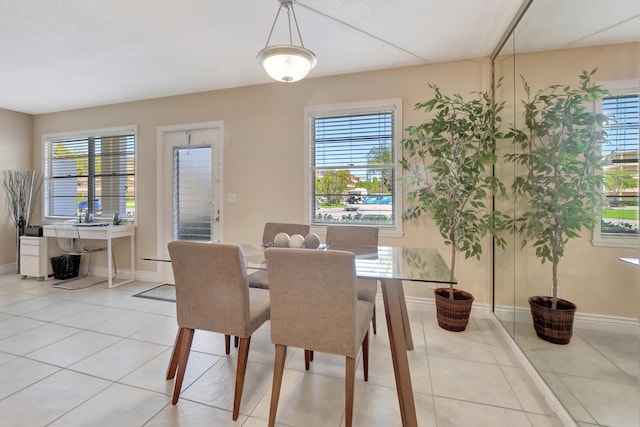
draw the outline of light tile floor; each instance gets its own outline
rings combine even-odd
[[[136,282],[113,289],[101,285],[73,291],[52,288],[49,284],[11,274],[0,277],[0,426],[133,426],[157,427],[178,426],[230,426],[261,427],[267,425],[274,354],[267,324],[253,335],[240,417],[235,423],[231,419],[236,351],[225,357],[223,335],[201,332],[196,333],[180,400],[176,406],[170,404],[173,382],[165,380],[166,370],[177,328],[174,303],[131,297],[135,293],[154,287],[152,283]],[[492,320],[473,318],[467,330],[461,333],[447,332],[438,328],[432,308],[409,309],[415,350],[408,353],[419,425],[438,427],[555,427],[561,425],[505,343]],[[302,350],[289,351],[277,419],[279,426],[319,426],[340,427],[344,425],[344,358],[317,353],[310,372],[305,372]],[[379,323],[377,335],[371,337],[370,382],[364,382],[359,367],[355,393],[354,425],[388,427],[401,425],[385,323]]]
[[[640,427],[640,340],[637,332],[632,332],[627,329],[611,327],[608,331],[588,329],[575,324],[570,344],[566,345],[554,345],[538,338],[529,320],[516,323],[516,342],[572,416],[582,426]]]

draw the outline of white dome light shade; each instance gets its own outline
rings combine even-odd
[[[280,5],[264,48],[257,55],[257,59],[270,77],[277,81],[288,83],[295,82],[304,78],[316,64],[317,60],[315,54],[304,47],[294,10],[294,4],[295,0],[278,0]],[[269,46],[270,41],[280,13],[284,9],[286,10],[289,39],[289,45],[280,44]],[[295,27],[300,45],[293,45],[293,30]],[[292,26],[291,17],[293,16],[294,26]]]
[[[303,79],[316,64],[317,62],[315,55],[309,50],[303,47],[291,45],[277,45],[262,49],[257,55],[257,59],[262,65],[269,76],[275,80],[288,83],[297,81]]]

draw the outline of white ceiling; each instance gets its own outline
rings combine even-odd
[[[254,58],[264,46],[279,4],[274,0],[0,0],[0,108],[35,114],[188,93],[266,83],[271,81]],[[524,0],[297,0],[295,10],[305,46],[316,53],[319,62],[308,78],[489,56]],[[640,40],[640,0],[534,0],[522,31],[528,41],[525,50],[542,50]],[[270,44],[288,42],[279,30],[286,24],[281,15]]]

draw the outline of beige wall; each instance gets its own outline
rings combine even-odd
[[[403,101],[403,128],[422,120],[421,115],[412,110],[414,105],[432,95],[427,83],[435,83],[446,93],[466,93],[487,89],[490,79],[490,66],[488,58],[431,65],[304,80],[291,85],[276,83],[40,115],[33,117],[33,166],[41,170],[41,134],[133,124],[138,124],[137,198],[138,228],[136,239],[136,257],[156,254],[156,130],[158,126],[219,120],[224,122],[223,194],[236,193],[237,203],[228,205],[223,195],[223,232],[226,241],[258,241],[265,221],[305,221],[303,172],[304,128],[304,106],[400,97]],[[563,262],[562,295],[575,297],[580,311],[632,317],[638,317],[637,270],[620,268],[618,256],[637,256],[637,251],[591,247],[589,236],[572,243]],[[638,77],[638,44],[525,55],[517,59],[528,66],[528,78],[539,84],[574,81],[581,70],[599,66],[598,78],[609,80]],[[489,246],[486,241],[484,255],[480,261],[472,259],[459,262],[457,277],[461,287],[473,293],[480,304],[491,304],[491,262]],[[432,221],[425,219],[404,225],[404,237],[383,239],[383,243],[411,246],[432,246],[438,248],[448,263],[448,251]],[[520,277],[528,283],[544,284],[548,275],[528,252],[518,256],[523,261]],[[495,270],[513,281],[514,257],[504,253]],[[629,286],[633,295],[619,303],[601,303],[609,293],[622,291],[623,283]],[[432,292],[423,285],[406,283],[406,294],[417,296],[430,296]],[[137,271],[155,273],[157,265],[150,262],[138,262]],[[127,268],[126,249],[120,264]],[[597,285],[578,286],[588,279]],[[594,55],[606,61],[594,65]],[[11,262],[11,257],[3,257],[1,263]],[[28,122],[28,116],[17,115]]]
[[[131,124],[138,124],[137,197],[137,257],[156,254],[156,127],[166,125],[221,120],[224,124],[223,192],[237,194],[237,204],[227,204],[223,195],[223,234],[226,241],[259,241],[265,221],[306,221],[304,213],[303,155],[304,145],[304,106],[402,97],[404,114],[403,128],[420,119],[413,109],[414,104],[431,95],[428,83],[438,84],[445,92],[466,93],[488,87],[490,66],[488,59],[482,59],[330,77],[308,79],[289,85],[276,83],[70,111],[36,116],[34,120],[34,164],[41,168],[41,134]],[[489,303],[488,257],[479,262],[474,259],[462,264],[458,277],[464,288],[474,293],[478,302]],[[412,246],[435,246],[445,250],[434,226],[426,221],[405,225],[405,237],[387,242]],[[407,286],[410,294],[431,295],[425,286]],[[158,266],[150,262],[139,262],[137,270],[154,272]],[[126,255],[121,265],[127,266]]]
[[[574,239],[569,242],[559,266],[559,296],[575,303],[578,307],[578,312],[636,318],[640,317],[640,276],[637,268],[619,261],[618,257],[638,257],[638,250],[603,247],[596,247],[591,244],[592,232],[585,231],[582,238]],[[523,95],[521,75],[527,80],[533,93],[552,84],[577,84],[579,73],[597,68],[597,72],[593,79],[595,82],[636,79],[640,79],[640,43],[625,44],[527,54],[520,54],[515,57],[504,57],[497,62],[496,75],[506,77],[501,93],[502,99],[507,99],[509,104],[505,110],[505,125],[517,120],[521,111],[519,100]],[[520,307],[528,307],[527,298],[533,295],[550,295],[551,279],[551,266],[548,262],[541,265],[532,248],[521,249],[516,238],[506,252],[496,252],[496,305],[514,304]],[[513,165],[501,165],[497,172],[505,182],[510,182],[513,176]],[[516,88],[515,119],[513,109],[513,85],[514,75]],[[510,146],[501,146],[502,152],[510,150]]]
[[[0,109],[0,170],[4,172],[8,170],[30,170],[32,162],[32,134],[33,120],[31,115]],[[0,239],[2,243],[0,247],[0,266],[16,263],[16,229],[9,213],[8,199],[2,186],[0,201]],[[2,179],[4,180],[4,173]]]

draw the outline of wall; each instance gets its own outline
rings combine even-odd
[[[427,83],[435,83],[446,93],[456,92],[462,94],[487,89],[490,79],[489,60],[480,59],[321,78],[311,78],[289,85],[277,83],[179,96],[41,115],[34,117],[33,148],[33,164],[41,168],[41,134],[131,124],[138,124],[137,197],[138,226],[136,240],[136,257],[156,254],[156,127],[165,125],[220,120],[224,122],[223,201],[223,236],[226,241],[259,241],[264,223],[268,221],[305,222],[303,174],[304,126],[304,106],[400,97],[403,101],[403,128],[422,120],[420,114],[413,111],[413,105],[433,95]],[[479,261],[472,259],[459,263],[457,278],[464,288],[475,295],[477,303],[490,304],[490,260],[488,256]],[[412,246],[431,246],[439,248],[448,261],[448,251],[432,221],[425,220],[405,225],[404,238],[388,239],[382,243]],[[432,296],[431,290],[424,285],[407,283],[406,294],[417,296]],[[144,272],[156,272],[156,263],[140,261],[135,269]],[[226,204],[226,193],[236,193],[238,203]],[[127,267],[127,254],[118,263]]]
[[[33,121],[31,115],[0,109],[0,171],[15,170],[30,170],[32,157],[32,131]],[[16,261],[16,227],[10,215],[8,200],[3,186],[0,198],[0,239],[3,243],[0,247],[0,271],[16,271],[17,266],[13,265]],[[32,224],[38,220],[37,216],[33,218]]]
[[[559,265],[559,296],[575,303],[578,307],[578,313],[585,313],[634,318],[640,317],[640,282],[637,269],[619,261],[618,257],[638,257],[638,250],[606,247],[596,247],[591,244],[592,233],[586,230],[581,237],[569,241]],[[533,93],[552,84],[577,84],[579,73],[597,68],[594,82],[640,79],[640,42],[616,45],[523,54],[498,58],[495,75],[505,77],[503,88],[499,95],[500,99],[516,99],[505,111],[505,125],[518,120],[521,109],[519,100],[524,98],[521,75],[527,80]],[[518,307],[528,307],[527,298],[533,295],[549,295],[551,284],[551,267],[548,262],[541,265],[532,248],[521,249],[517,239],[512,239],[508,250],[496,252],[496,306],[514,305]],[[513,165],[499,165],[497,173],[508,183],[513,176]],[[503,145],[500,149],[504,152],[512,148]],[[509,202],[502,207],[508,210]],[[511,145],[508,140],[503,144]]]

